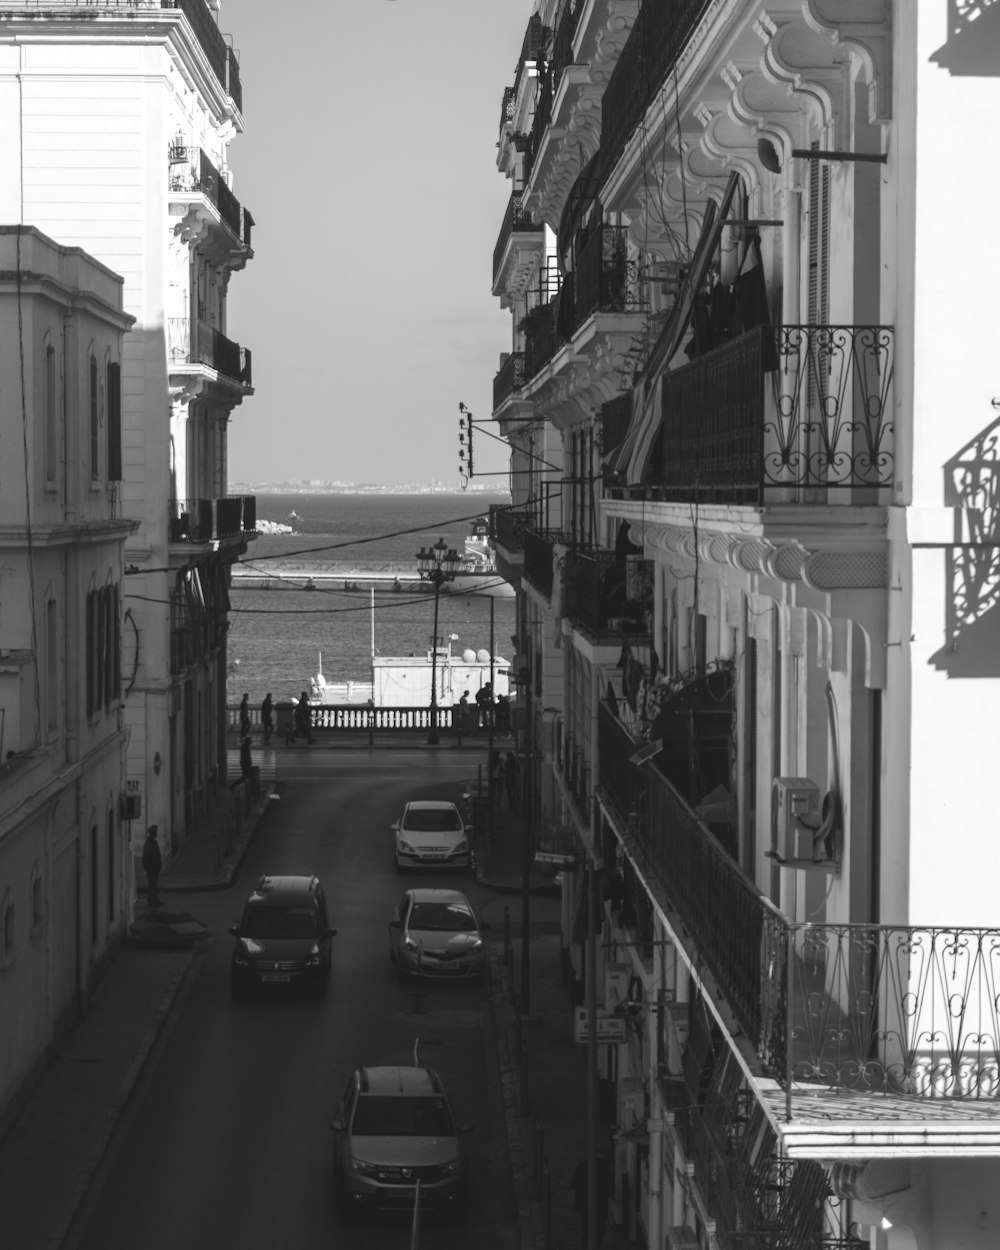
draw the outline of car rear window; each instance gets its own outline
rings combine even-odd
[[[318,935],[318,917],[315,907],[307,906],[250,905],[247,910],[244,921],[243,936],[266,939],[290,939],[314,937]]]
[[[352,1126],[354,1136],[454,1136],[454,1127],[445,1100],[435,1097],[426,1097],[366,1095],[359,1099]]]
[[[456,809],[452,808],[442,809],[409,809],[404,819],[404,827],[409,830],[417,832],[456,831],[462,828],[461,820]]]

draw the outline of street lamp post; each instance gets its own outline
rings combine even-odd
[[[420,577],[434,585],[434,621],[432,643],[432,651],[429,745],[439,744],[436,668],[439,602],[440,591],[443,584],[454,579],[460,565],[460,559],[454,548],[448,548],[443,538],[439,538],[438,542],[429,548],[422,548],[416,555]]]

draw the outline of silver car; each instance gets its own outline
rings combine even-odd
[[[442,980],[483,982],[487,964],[486,950],[482,935],[483,930],[467,897],[459,891],[439,888],[417,888],[406,891],[398,903],[389,924],[389,954],[401,981],[416,976]]]
[[[415,800],[407,803],[401,818],[393,827],[395,838],[395,858],[397,869],[402,871],[408,868],[429,867],[468,869],[471,863],[471,850],[463,820],[454,803],[442,800]]]

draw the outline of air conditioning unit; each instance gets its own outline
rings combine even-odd
[[[814,861],[814,836],[821,825],[819,789],[810,779],[797,777],[777,777],[772,784],[772,797],[774,808],[776,844],[773,851],[781,861]]]
[[[666,1250],[701,1250],[698,1236],[696,1231],[686,1226],[673,1226],[665,1229],[665,1242]]]

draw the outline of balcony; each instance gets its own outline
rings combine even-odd
[[[608,81],[601,103],[601,182],[605,182],[611,174],[665,79],[670,73],[711,0],[662,0],[658,4],[644,3]]]
[[[542,53],[548,38],[549,30],[543,24],[540,16],[536,14],[529,18],[518,62],[512,93],[516,101],[523,72],[528,63],[534,64],[538,60]]]
[[[642,599],[630,598],[626,561],[613,551],[601,550],[593,552],[574,551],[568,556],[564,574],[564,603],[565,615],[595,638],[611,635],[618,639],[622,633],[636,634],[645,632]]]
[[[196,199],[203,197],[216,211],[219,220],[226,228],[231,239],[238,245],[233,250],[236,256],[245,261],[244,251],[250,251],[253,218],[230,189],[225,179],[204,150],[175,143],[169,147],[169,188],[173,203],[181,202],[185,212],[198,205]],[[210,229],[218,224],[209,217],[207,223]],[[192,202],[179,197],[192,197]]]
[[[955,1119],[993,1120],[1000,1095],[1000,997],[996,991],[1000,960],[1000,930],[865,924],[792,924],[764,897],[654,762],[632,763],[639,744],[605,703],[599,706],[600,787],[661,905],[680,919],[688,955],[711,974],[758,1057],[761,1075],[774,1079],[782,1091],[779,1107],[787,1121],[819,1115],[827,1129],[824,1157],[837,1157],[835,1106],[842,1108],[844,1134],[857,1134],[859,1121],[884,1117],[911,1132],[914,1122],[954,1135]],[[867,1107],[856,1099],[817,1105],[824,1092],[835,1098],[850,1094],[879,1098]],[[942,1148],[928,1141],[928,1154]]]
[[[490,530],[491,538],[495,546],[502,547],[509,553],[518,553],[524,550],[525,518],[523,512],[514,510],[507,505],[490,505]]]
[[[526,274],[530,268],[530,262],[544,244],[544,223],[534,223],[530,216],[523,209],[523,196],[521,191],[513,191],[506,210],[493,255],[493,292],[498,295],[498,281],[505,274],[504,289],[515,293],[523,289]]]
[[[647,312],[648,304],[643,286],[639,281],[638,265],[627,255],[627,228],[603,224],[584,244],[577,255],[573,278],[573,306],[566,323],[574,333],[590,316],[600,313]]]
[[[520,352],[509,353],[494,378],[493,389],[493,409],[496,413],[510,397],[521,389],[525,380],[525,354]]]
[[[625,488],[623,494],[681,502],[760,505],[784,503],[881,503],[894,481],[893,373],[894,339],[892,326],[802,326],[760,327],[663,376],[660,458],[644,485]]]
[[[178,9],[186,16],[217,80],[230,97],[238,111],[242,111],[242,90],[235,55],[228,46],[213,17],[205,0],[160,0],[160,8],[165,9]]]
[[[183,365],[204,365],[214,370],[225,378],[248,390],[252,387],[252,360],[250,351],[229,339],[219,331],[203,322],[184,318],[169,318],[168,323],[168,351],[171,370]]]
[[[553,93],[557,92],[562,75],[566,67],[574,63],[573,44],[582,5],[566,4],[554,34],[552,57],[552,81]]]
[[[169,542],[173,544],[200,544],[248,537],[256,535],[256,496],[228,496],[214,499],[172,499],[169,505]]]
[[[529,311],[522,322],[525,335],[524,370],[525,382],[531,381],[552,358],[565,342],[565,338],[556,332],[556,303],[553,299],[548,302],[537,305]]]

